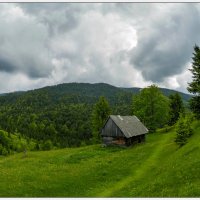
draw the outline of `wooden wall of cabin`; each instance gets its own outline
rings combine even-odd
[[[145,134],[137,136],[135,136],[130,138],[120,137],[104,137],[102,138],[103,142],[106,146],[113,145],[126,146],[130,146],[134,144],[140,143],[145,141]]]
[[[106,124],[102,130],[101,135],[101,136],[114,137],[124,137],[123,133],[122,132],[119,128],[114,122],[111,118],[109,118]]]
[[[114,145],[125,146],[126,145],[126,141],[124,137],[103,137],[102,139],[104,144],[107,146],[108,145]]]
[[[145,134],[140,135],[129,138],[126,138],[126,145],[129,146],[133,144],[140,143],[145,141]]]

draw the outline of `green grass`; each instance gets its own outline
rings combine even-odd
[[[172,129],[169,133],[161,133],[149,134],[145,143],[136,145],[128,149],[118,148],[103,148],[99,145],[87,146],[86,147],[38,152],[28,152],[27,157],[24,158],[23,153],[21,153],[6,157],[0,157],[0,173],[1,177],[0,186],[0,197],[200,197],[200,123],[197,122],[193,125],[195,132],[186,145],[180,148],[174,143],[175,133]]]

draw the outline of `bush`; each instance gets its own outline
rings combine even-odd
[[[3,144],[1,145],[6,147],[9,148],[11,144],[11,140],[8,136],[8,133],[4,131],[0,130],[0,143]]]
[[[45,141],[42,147],[43,150],[51,150],[53,148],[53,144],[52,144],[51,140],[46,140],[48,141]]]
[[[9,152],[4,146],[2,149],[2,155],[6,156],[10,153]]]
[[[2,144],[0,144],[0,155],[2,155],[2,152],[3,148]]]

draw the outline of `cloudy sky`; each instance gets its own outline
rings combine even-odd
[[[122,87],[144,87],[154,83],[161,87],[165,87],[181,91],[186,92],[187,82],[191,82],[191,74],[188,70],[191,66],[191,60],[194,44],[200,44],[200,4],[196,3],[86,3],[0,3],[0,93],[22,90],[27,90],[35,88],[67,82],[87,82],[92,83],[103,82]]]

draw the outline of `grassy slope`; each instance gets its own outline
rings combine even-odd
[[[109,148],[102,148],[97,145],[71,149],[66,149],[44,152],[29,152],[27,157],[23,159],[23,154],[18,154],[4,158],[0,157],[0,171],[1,175],[0,188],[0,196],[3,197],[60,197],[108,197],[112,196],[119,197],[200,197],[200,195],[200,140],[200,123],[194,123],[195,133],[189,140],[188,144],[179,149],[173,141],[175,136],[175,132],[165,133],[158,133],[147,136],[147,140],[145,144],[139,144],[129,149]]]

